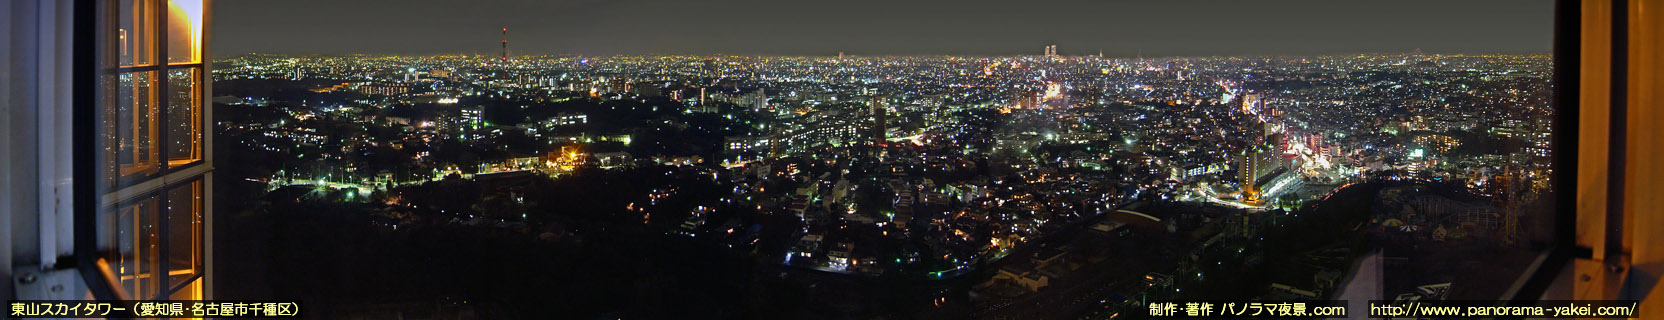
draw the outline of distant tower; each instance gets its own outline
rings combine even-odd
[[[836,58],[840,61],[844,60],[845,58],[844,52],[840,51],[838,54],[838,58]]]
[[[501,53],[501,61],[506,63],[507,59],[507,41],[506,37],[507,27],[502,28]]]

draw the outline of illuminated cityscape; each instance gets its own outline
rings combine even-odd
[[[465,300],[570,299],[551,307],[571,314],[698,314],[767,317],[771,315],[1026,318],[1112,317],[1142,299],[1244,297],[1322,299],[1340,294],[1354,261],[1462,254],[1493,260],[1484,270],[1452,260],[1389,264],[1375,295],[1433,294],[1475,298],[1498,295],[1545,228],[1553,112],[1548,54],[1387,54],[1125,58],[1059,55],[1057,45],[1046,45],[1042,54],[1027,56],[707,56],[437,55],[243,55],[217,60],[213,75],[220,140],[227,146],[238,193],[263,194],[232,210],[260,213],[296,252],[271,259],[359,259],[330,243],[304,238],[353,232],[355,251],[395,251],[357,269],[340,270],[277,262],[272,277],[372,278],[399,261],[459,260],[409,271],[442,282],[528,283],[498,295],[437,285],[413,291],[442,297],[439,312],[482,312],[504,308]],[[376,306],[389,303],[328,296],[302,284],[273,284],[275,293]],[[438,240],[514,248],[503,255],[537,255],[513,266],[488,266],[522,259],[446,250],[475,250]],[[1433,269],[1473,273],[1463,281],[1423,275]],[[563,270],[549,277],[529,270],[486,275],[502,268]],[[362,287],[352,293],[397,296],[402,293]]]
[[[11,319],[129,318],[480,319],[988,319],[992,320],[1231,319],[1664,318],[1664,203],[1659,157],[1664,155],[1659,67],[1664,64],[1664,0],[1289,0],[759,1],[429,0],[10,0],[0,7],[0,186],[0,288]]]

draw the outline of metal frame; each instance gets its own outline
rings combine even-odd
[[[154,296],[148,297],[149,292],[125,292],[125,287],[115,291],[133,299],[143,299],[164,300],[193,281],[202,278],[206,273],[205,251],[201,256],[203,260],[203,269],[188,280],[176,285],[168,283],[171,259],[170,221],[172,200],[172,192],[181,188],[196,188],[197,195],[206,195],[207,175],[197,174],[177,182],[151,188],[137,195],[106,206],[101,206],[101,211],[109,215],[123,207],[154,198],[156,206],[158,241],[156,245],[161,248],[158,252],[157,262],[159,266],[161,288],[166,288]],[[206,196],[195,205],[201,215],[206,216]],[[119,279],[111,277],[110,282],[119,285]],[[198,239],[205,239],[205,235],[199,235]],[[100,272],[118,277],[119,275]],[[206,227],[201,231],[206,234]],[[97,259],[103,256],[92,256]],[[96,254],[109,252],[94,252]],[[112,246],[115,239],[112,238]]]

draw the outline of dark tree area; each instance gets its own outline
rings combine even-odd
[[[525,205],[526,221],[507,227],[456,223],[451,220],[476,215],[490,216],[489,222],[522,219],[493,213],[505,200],[479,200],[498,187],[466,180],[448,180],[393,190],[422,209],[391,208],[375,204],[340,203],[338,198],[305,188],[285,188],[267,195],[265,205],[240,214],[230,226],[240,234],[266,242],[264,256],[248,256],[267,265],[274,296],[304,299],[321,315],[344,315],[354,306],[438,298],[474,305],[486,318],[588,318],[608,314],[664,318],[690,314],[740,316],[768,308],[746,297],[758,265],[743,250],[731,249],[714,241],[672,235],[664,231],[682,221],[692,206],[713,200],[721,189],[707,176],[692,175],[668,166],[620,172],[589,170],[559,181],[535,177],[521,190],[536,203]],[[653,217],[644,221],[640,213],[624,210],[628,203],[647,200],[606,195],[641,194],[672,189],[680,191],[647,207]],[[721,214],[769,223],[738,206],[719,208]],[[388,211],[404,211],[407,219],[394,230]]]

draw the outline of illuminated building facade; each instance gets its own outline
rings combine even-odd
[[[400,83],[364,83],[357,86],[357,92],[368,95],[395,95],[407,93],[410,87],[406,84]]]
[[[1252,150],[1248,150],[1238,155],[1237,164],[1237,180],[1241,187],[1242,199],[1245,201],[1256,201],[1258,192],[1254,182],[1258,179],[1256,173],[1258,170],[1257,166],[1259,162],[1256,160],[1258,152]]]
[[[875,144],[882,144],[886,142],[887,120],[888,110],[886,104],[886,100],[888,100],[888,96],[875,97],[872,103],[871,112],[873,119],[872,133]]]

